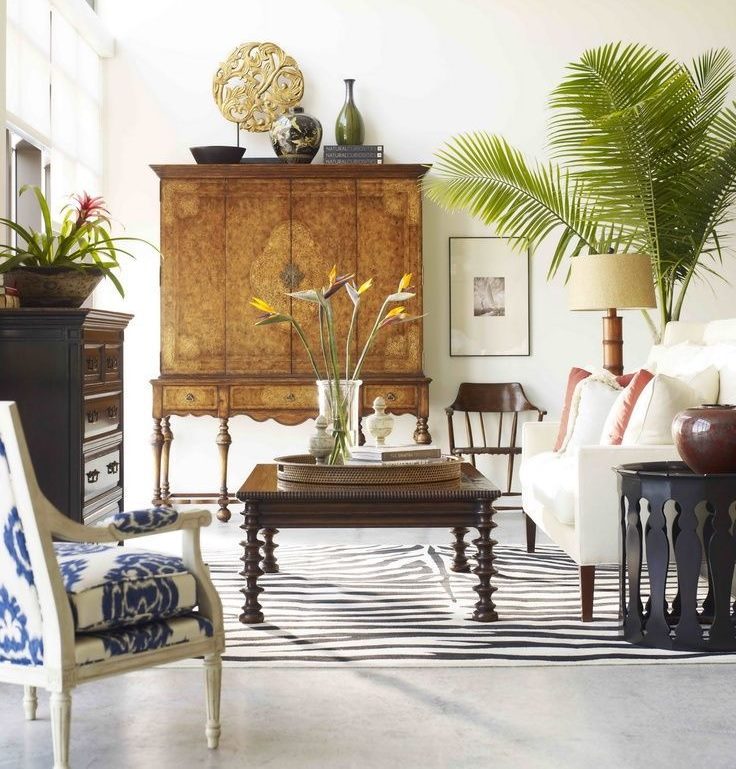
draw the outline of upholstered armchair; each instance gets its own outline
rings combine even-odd
[[[210,522],[210,514],[203,510],[183,512],[162,508],[118,514],[103,526],[82,526],[65,517],[45,498],[37,485],[15,403],[0,401],[0,681],[24,685],[25,717],[34,721],[37,707],[37,686],[49,690],[55,769],[69,769],[71,689],[86,681],[192,657],[204,657],[206,689],[206,737],[209,748],[217,748],[220,732],[219,715],[221,661],[224,639],[221,602],[200,555],[199,529]],[[181,530],[183,544],[181,558],[117,544],[141,536]]]

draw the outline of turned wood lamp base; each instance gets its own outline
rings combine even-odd
[[[603,316],[603,354],[604,368],[609,371],[615,376],[619,376],[623,374],[623,318],[617,314],[616,308],[610,308],[605,316]]]

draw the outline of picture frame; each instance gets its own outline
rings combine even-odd
[[[530,356],[530,332],[529,250],[513,250],[509,238],[497,237],[449,237],[449,297],[450,319],[450,357]]]

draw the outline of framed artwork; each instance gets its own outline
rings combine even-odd
[[[529,251],[512,250],[509,239],[498,237],[450,237],[449,242],[450,289],[450,356],[526,356],[530,354],[529,309]]]

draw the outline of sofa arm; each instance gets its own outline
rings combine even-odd
[[[528,421],[523,424],[522,429],[522,461],[540,453],[553,450],[560,426],[560,422],[545,421]]]
[[[578,490],[574,524],[578,535],[581,563],[614,563],[619,561],[619,543],[620,509],[618,495],[618,477],[614,470],[616,466],[629,463],[678,460],[679,456],[674,445],[626,446],[618,445],[612,446],[583,446],[578,449],[577,468]]]

